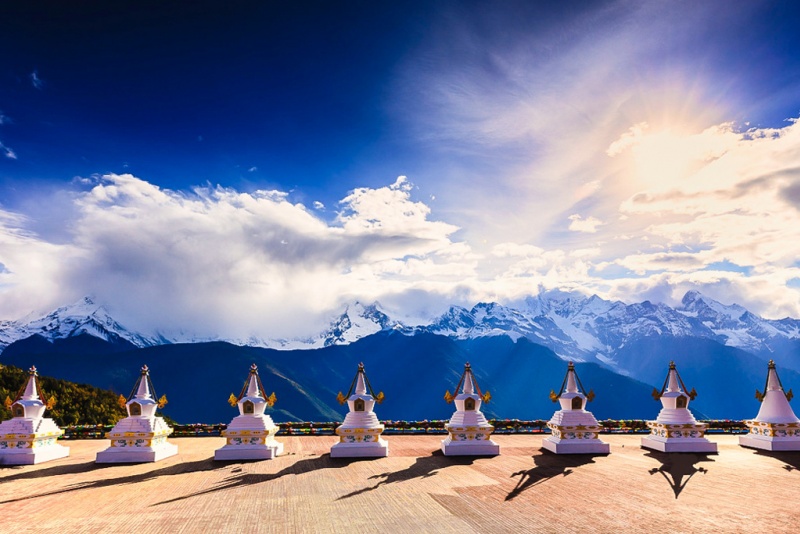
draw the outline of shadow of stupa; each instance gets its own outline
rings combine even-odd
[[[709,470],[695,465],[701,462],[711,462],[715,461],[707,454],[697,453],[665,453],[657,451],[649,451],[645,456],[655,459],[661,463],[660,467],[653,468],[648,470],[649,475],[660,473],[668,483],[677,499],[692,477],[697,473],[706,474]]]

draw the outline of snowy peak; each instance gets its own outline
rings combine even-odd
[[[693,314],[702,320],[737,322],[747,313],[746,309],[737,304],[726,306],[693,290],[686,293],[681,302],[680,310]]]
[[[159,340],[146,337],[128,330],[112,318],[105,306],[98,304],[91,296],[87,296],[70,305],[61,307],[46,315],[42,316],[31,315],[18,321],[6,321],[0,324],[0,349],[13,342],[37,334],[51,341],[87,334],[111,342],[127,341],[136,346],[142,347],[159,344]]]
[[[800,321],[794,319],[770,320],[759,317],[738,304],[724,305],[695,291],[688,291],[684,297],[678,310],[686,316],[694,319],[699,322],[716,336],[724,340],[725,344],[752,351],[764,353],[771,352],[774,340],[800,339]]]
[[[332,321],[327,331],[322,333],[317,341],[321,341],[323,346],[346,344],[383,330],[401,327],[400,323],[391,320],[380,308],[380,304],[376,302],[365,306],[358,301],[351,305],[347,305],[343,313]]]

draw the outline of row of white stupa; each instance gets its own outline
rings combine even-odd
[[[97,454],[96,463],[133,463],[157,461],[177,453],[177,447],[166,440],[172,429],[155,413],[158,406],[148,369],[145,365],[126,405],[128,416],[118,422],[108,434],[112,446]],[[36,368],[32,367],[23,392],[12,405],[12,419],[0,423],[0,465],[33,464],[68,456],[70,449],[57,443],[57,438],[64,433],[51,419],[43,417],[45,406],[40,397]],[[274,439],[278,428],[264,410],[275,402],[274,394],[267,396],[254,363],[237,402],[239,413],[222,433],[227,443],[215,452],[215,460],[270,459],[283,452],[283,444]],[[663,405],[656,420],[647,423],[652,433],[642,439],[641,446],[664,452],[717,452],[717,445],[704,437],[707,425],[697,422],[687,406],[696,395],[695,391],[688,392],[672,361],[661,391],[654,390],[653,394]],[[558,393],[551,392],[551,399],[561,404],[548,423],[551,434],[543,440],[543,447],[557,454],[606,454],[610,452],[609,445],[598,438],[601,427],[585,405],[595,397],[592,391],[586,392],[571,362]],[[388,455],[388,442],[381,437],[384,428],[374,411],[375,404],[383,401],[383,393],[375,394],[360,364],[347,395],[339,394],[339,402],[348,402],[349,410],[343,423],[335,431],[340,440],[331,447],[331,457],[383,457]],[[500,447],[490,438],[494,429],[480,410],[482,402],[490,400],[489,392],[482,394],[468,362],[453,395],[447,392],[444,399],[455,402],[456,410],[446,427],[449,435],[440,443],[444,455],[494,456],[500,454]],[[800,422],[789,405],[791,392],[785,394],[773,361],[769,361],[765,393],[757,392],[756,396],[762,403],[756,419],[745,421],[751,432],[739,438],[739,445],[768,450],[800,450]]]

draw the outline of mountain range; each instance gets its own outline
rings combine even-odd
[[[593,410],[599,418],[653,418],[658,407],[648,395],[654,386],[660,387],[669,361],[675,360],[686,384],[701,393],[692,406],[701,414],[715,418],[745,418],[754,416],[759,404],[753,398],[754,388],[763,388],[767,359],[775,359],[787,388],[800,382],[800,320],[766,320],[737,305],[725,305],[690,290],[676,307],[646,302],[630,304],[573,293],[550,291],[528,298],[514,307],[482,302],[469,309],[455,306],[428,324],[410,326],[389,317],[379,304],[351,303],[319,335],[297,340],[214,340],[195,336],[132,332],[113,319],[107,308],[89,297],[43,316],[0,323],[0,361],[22,366],[34,363],[47,374],[125,392],[143,362],[170,381],[171,415],[180,421],[224,421],[227,404],[203,413],[197,384],[214,392],[214,398],[224,398],[239,385],[249,363],[256,362],[288,403],[276,406],[275,419],[327,420],[341,418],[343,411],[333,400],[338,390],[347,387],[358,361],[368,362],[371,381],[385,384],[405,399],[400,405],[387,401],[380,417],[402,419],[446,417],[450,406],[433,407],[450,382],[455,382],[467,358],[491,388],[496,401],[487,406],[487,413],[499,417],[548,418],[552,409],[546,394],[561,383],[566,360],[578,362],[583,381],[599,395]],[[191,376],[193,387],[186,387],[185,376]]]

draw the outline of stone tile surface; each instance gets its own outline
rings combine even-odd
[[[501,447],[501,455],[493,458],[444,457],[438,449],[442,436],[389,436],[391,456],[377,459],[331,459],[328,452],[336,437],[278,437],[285,445],[284,454],[273,460],[250,462],[214,462],[212,453],[224,443],[223,438],[175,438],[180,453],[157,463],[130,465],[96,465],[95,454],[109,445],[108,440],[70,441],[71,457],[35,466],[0,467],[0,530],[4,532],[343,532],[366,531],[391,532],[697,532],[794,531],[800,519],[800,452],[771,453],[738,447],[737,436],[710,435],[719,445],[719,455],[667,454],[640,449],[641,435],[602,435],[612,448],[609,456],[555,455],[541,449],[542,435],[493,435]]]

